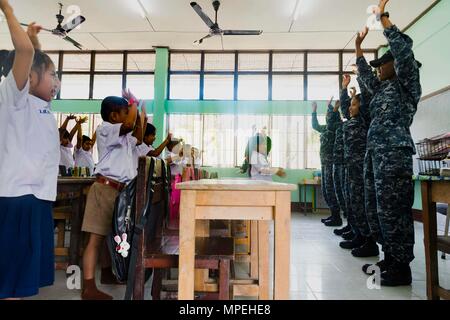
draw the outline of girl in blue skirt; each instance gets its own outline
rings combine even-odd
[[[40,287],[52,285],[54,280],[54,255],[52,205],[56,198],[56,193],[59,158],[59,138],[56,121],[50,110],[50,102],[60,88],[53,61],[47,55],[40,51],[37,37],[40,27],[32,23],[28,29],[28,34],[22,29],[14,14],[8,0],[0,0],[0,9],[6,18],[15,50],[7,53],[3,51],[0,56],[0,151],[0,299],[19,298],[36,295]]]

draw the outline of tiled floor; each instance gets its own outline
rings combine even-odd
[[[384,300],[411,300],[419,300],[426,299],[425,274],[425,267],[422,224],[416,222],[415,226],[416,234],[415,259],[412,264],[413,276],[413,286],[368,290],[367,285],[368,276],[362,273],[361,266],[368,262],[377,262],[376,258],[361,259],[352,257],[350,252],[339,248],[338,243],[341,239],[332,233],[333,228],[324,227],[319,221],[325,215],[317,214],[304,215],[299,213],[293,213],[292,217],[291,256],[291,287],[290,298],[296,300]],[[39,296],[32,299],[79,299],[80,290],[68,290],[64,271],[58,271],[56,275],[57,280],[54,286],[42,289]],[[450,288],[450,256],[445,260],[439,259],[440,280],[443,287]],[[124,286],[98,286],[103,290],[113,295],[115,299],[123,299]],[[150,299],[149,294],[150,290],[146,290],[146,298]]]

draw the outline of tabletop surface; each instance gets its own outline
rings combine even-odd
[[[58,177],[57,183],[60,184],[91,184],[95,182],[95,177]]]
[[[177,189],[184,190],[207,190],[230,191],[292,191],[297,189],[297,186],[293,184],[279,183],[267,181],[263,181],[246,179],[202,179],[204,180],[189,181],[176,184]]]

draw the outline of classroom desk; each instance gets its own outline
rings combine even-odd
[[[57,201],[62,200],[73,200],[73,205],[71,215],[71,225],[69,251],[69,265],[79,265],[79,256],[82,245],[81,228],[83,219],[87,193],[91,185],[95,182],[95,178],[59,177],[57,185]]]
[[[312,188],[312,212],[315,212],[317,208],[316,207],[317,205],[316,188],[321,186],[321,182],[319,180],[311,179],[304,179],[298,184],[299,190],[299,202],[303,212],[304,212],[305,216],[307,212],[306,208],[307,202],[306,198],[308,186]],[[303,188],[303,201],[301,201],[301,192]]]
[[[450,299],[450,291],[439,286],[438,260],[437,251],[439,250],[450,254],[450,236],[438,236],[437,233],[436,203],[450,203],[450,177],[429,177],[421,176],[417,179],[421,181],[423,216],[424,242],[425,251],[427,282],[427,296],[429,300],[437,300],[441,297],[446,299]]]
[[[291,191],[296,190],[296,185],[243,179],[230,179],[222,180],[201,180],[178,183],[177,188],[181,190],[180,218],[180,226],[179,235],[180,239],[179,256],[178,299],[183,300],[194,300],[194,271],[196,220],[231,220],[274,221],[275,252],[274,257],[274,299],[289,299],[290,261],[290,221]],[[269,259],[267,255],[259,256],[259,276],[260,286],[268,287],[268,271]]]

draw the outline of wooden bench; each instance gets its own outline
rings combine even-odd
[[[178,235],[166,235],[164,227],[168,219],[168,206],[170,186],[170,174],[164,161],[161,160],[161,195],[158,199],[155,192],[150,213],[148,217],[148,223],[146,227],[142,238],[139,244],[139,251],[136,264],[134,293],[133,295],[135,300],[143,300],[144,296],[145,272],[146,269],[153,269],[154,273],[152,288],[152,295],[153,299],[160,299],[161,288],[162,284],[162,271],[166,269],[178,267],[178,256],[179,240]],[[230,261],[234,259],[234,246],[233,239],[229,237],[210,237],[206,238],[197,238],[196,243],[198,246],[195,257],[197,268],[204,269],[219,270],[219,292],[215,294],[208,294],[207,298],[229,299]],[[139,222],[141,212],[146,202],[147,186],[146,175],[147,162],[146,158],[139,158],[138,177],[136,192],[136,218]],[[155,181],[154,186],[157,185],[156,181],[157,177],[154,177]]]

